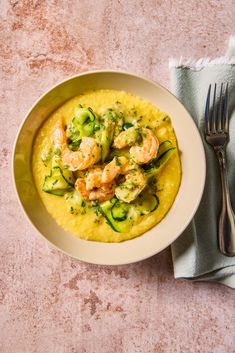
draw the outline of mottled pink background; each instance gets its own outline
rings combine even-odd
[[[235,309],[234,292],[225,286],[208,283],[192,283],[174,279],[170,252],[169,248],[149,260],[128,266],[116,267],[105,267],[89,265],[73,260],[48,246],[26,220],[17,202],[11,179],[11,152],[17,130],[25,114],[31,105],[43,92],[62,79],[85,70],[103,68],[123,69],[143,75],[169,87],[168,57],[184,57],[218,56],[225,52],[229,35],[235,33],[235,0],[185,1],[181,0],[149,1],[128,0],[67,1],[57,0],[39,1],[1,0],[0,5],[0,106],[1,122],[0,145],[0,218],[0,353],[173,353],[235,353]]]

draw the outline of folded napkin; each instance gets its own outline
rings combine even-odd
[[[199,207],[191,223],[180,237],[176,240],[172,246],[172,254],[175,278],[182,278],[199,281],[214,281],[222,283],[230,287],[235,288],[235,257],[228,257],[224,256],[219,252],[217,242],[217,222],[221,207],[221,199],[220,180],[218,164],[214,153],[211,147],[205,143],[204,134],[204,119],[205,103],[209,84],[225,82],[229,82],[229,104],[230,126],[230,141],[227,148],[227,153],[229,170],[228,175],[230,190],[231,202],[235,211],[235,37],[231,37],[229,43],[229,48],[226,56],[212,60],[210,59],[201,59],[197,61],[181,59],[177,61],[172,58],[169,63],[171,75],[172,91],[185,106],[191,114],[199,129],[204,145],[206,156],[207,173],[205,187],[202,199]]]

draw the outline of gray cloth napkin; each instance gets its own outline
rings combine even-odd
[[[208,59],[201,59],[197,61],[187,60],[185,61],[181,58],[178,62],[173,59],[169,63],[171,75],[172,91],[186,107],[191,114],[199,129],[204,145],[206,156],[207,171],[205,188],[200,205],[191,223],[180,237],[176,240],[172,246],[172,254],[175,278],[182,278],[200,281],[214,281],[222,283],[235,289],[235,257],[228,257],[224,256],[219,252],[217,244],[217,221],[221,206],[221,199],[220,180],[218,164],[213,151],[211,147],[205,143],[204,136],[204,119],[205,103],[209,84],[225,82],[229,82],[229,105],[230,127],[230,141],[227,148],[227,152],[229,171],[228,175],[232,205],[235,211],[235,37],[231,37],[229,44],[229,49],[226,56],[212,60]]]

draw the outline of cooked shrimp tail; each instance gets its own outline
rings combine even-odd
[[[128,158],[127,158],[123,156],[117,157],[119,156],[115,156],[112,161],[105,166],[103,170],[102,177],[102,181],[103,183],[107,183],[113,181],[117,175],[122,174],[122,173],[127,165],[129,161]]]
[[[96,201],[102,202],[110,199],[114,196],[115,190],[115,183],[113,183],[101,184],[101,186],[97,188],[95,187],[90,190],[87,190],[86,185],[86,180],[82,178],[78,178],[75,184],[75,189],[80,192],[84,200],[91,201],[98,200]]]
[[[144,174],[138,166],[135,167],[137,168],[129,170],[127,174],[125,174],[125,181],[115,188],[115,194],[117,198],[125,202],[129,203],[134,200],[136,199],[136,198],[141,192],[145,187],[147,185],[147,181],[145,176]]]
[[[152,131],[148,128],[140,128],[136,129],[136,127],[130,127],[130,128],[122,132],[115,138],[113,146],[116,148],[121,149],[127,146],[132,146],[130,149],[130,156],[135,163],[139,164],[143,164],[147,163],[151,160],[156,157],[158,150],[159,144],[158,140]]]
[[[67,139],[65,130],[64,123],[62,117],[60,117],[57,121],[55,125],[55,126],[51,139],[52,143],[54,146],[54,148],[60,148],[65,144],[66,144]]]
[[[133,160],[138,164],[143,164],[147,163],[151,160],[157,156],[157,154],[159,146],[159,142],[158,140],[150,129],[146,128],[142,128],[142,143],[139,147],[139,145],[132,146],[130,149],[130,155]]]
[[[101,149],[99,145],[95,139],[90,137],[83,137],[80,145],[78,151],[73,151],[69,149],[66,145],[63,145],[62,152],[62,162],[63,164],[68,166],[68,167],[71,171],[82,170],[86,169],[98,162],[101,156]]]

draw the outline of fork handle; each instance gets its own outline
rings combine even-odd
[[[222,188],[222,207],[221,212],[219,218],[219,228],[218,232],[219,248],[222,253],[227,256],[235,256],[235,217],[232,209],[229,192],[227,177],[227,172],[226,150],[226,146],[223,148],[216,149],[216,153],[218,158],[220,168],[220,172]]]

